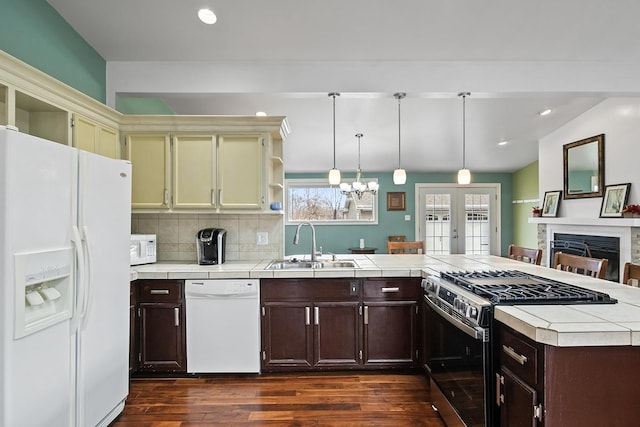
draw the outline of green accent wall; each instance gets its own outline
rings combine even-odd
[[[392,173],[366,173],[366,179],[377,178],[380,185],[378,196],[379,207],[378,212],[379,220],[377,225],[316,225],[316,243],[318,247],[322,246],[323,252],[344,253],[349,253],[347,248],[358,246],[360,237],[364,239],[367,247],[378,247],[377,254],[386,253],[386,243],[389,235],[406,235],[408,239],[413,240],[415,235],[415,183],[456,183],[457,173],[417,173],[407,172],[407,184],[399,186],[393,184]],[[501,184],[502,201],[501,206],[501,247],[502,255],[506,255],[506,251],[513,238],[513,215],[512,208],[513,190],[511,173],[472,173],[472,183],[497,183]],[[293,245],[293,238],[296,225],[285,225],[285,255],[309,253],[310,247],[310,230],[301,230],[299,245]],[[406,211],[386,211],[386,195],[387,191],[394,192],[402,191],[406,192]],[[285,179],[304,178],[326,178],[327,174],[318,174],[286,173]],[[411,215],[411,221],[404,221],[404,215]]]
[[[516,203],[512,203],[513,217],[513,243],[519,246],[534,248],[538,248],[537,229],[537,224],[529,224],[528,220],[532,215],[532,206],[541,206],[541,201],[536,202]],[[513,201],[537,200],[539,197],[539,167],[538,160],[513,173]]]
[[[124,114],[138,114],[151,115],[155,114],[162,115],[174,115],[175,113],[166,103],[165,101],[159,98],[151,97],[137,97],[116,95],[116,110]]]
[[[64,83],[103,103],[106,103],[106,62],[45,0],[0,0],[2,23],[0,27],[0,49]]]

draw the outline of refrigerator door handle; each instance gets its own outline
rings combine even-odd
[[[86,226],[82,226],[82,237],[83,245],[86,250],[86,256],[85,260],[86,264],[84,297],[82,303],[82,309],[80,315],[82,329],[86,326],[86,316],[90,308],[92,300],[92,286],[93,282],[91,265],[92,261],[91,244],[89,236],[89,228]]]
[[[85,261],[84,252],[82,246],[82,239],[79,230],[74,224],[72,227],[72,236],[71,240],[73,244],[76,255],[77,277],[75,278],[76,286],[76,292],[72,319],[71,324],[71,331],[73,335],[77,332],[79,325],[79,302],[84,300],[85,290]]]

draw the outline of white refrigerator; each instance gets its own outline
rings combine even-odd
[[[129,260],[131,164],[126,161],[109,159],[15,131],[0,127],[0,427],[81,427],[106,426],[122,411],[128,391],[129,297]]]

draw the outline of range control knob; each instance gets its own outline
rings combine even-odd
[[[477,318],[478,312],[477,308],[473,306],[470,306],[468,312],[468,317],[475,319]]]

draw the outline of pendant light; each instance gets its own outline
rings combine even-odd
[[[458,184],[465,185],[470,184],[471,178],[470,170],[466,168],[465,164],[466,136],[466,128],[465,130],[466,120],[465,112],[466,106],[466,97],[471,94],[468,92],[462,92],[457,95],[462,97],[463,101],[463,116],[462,120],[463,124],[462,137],[462,154],[463,158],[462,167],[458,172],[457,180]]]
[[[338,93],[329,93],[328,96],[333,98],[333,168],[329,171],[329,175],[328,177],[330,185],[339,185],[341,181],[341,175],[339,169],[336,168],[336,145],[335,114],[335,101],[336,97],[341,95]]]
[[[400,102],[407,94],[399,92],[394,94],[394,96],[398,101],[398,168],[394,171],[393,176],[393,181],[395,185],[402,185],[406,183],[406,171],[401,168],[401,111]]]

